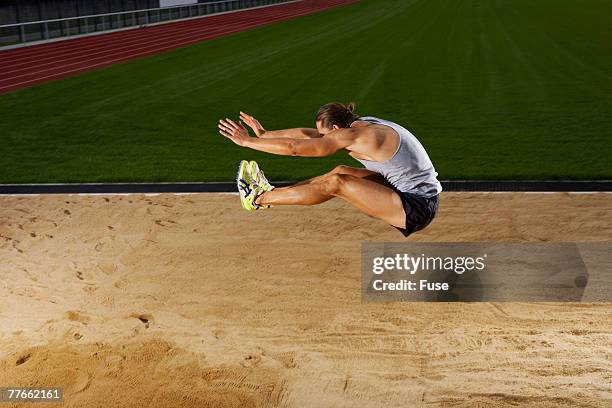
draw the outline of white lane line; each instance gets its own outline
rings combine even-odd
[[[41,68],[51,65],[50,68],[22,73],[18,75],[2,77],[0,81],[10,80],[47,71],[51,69],[59,69],[81,63],[93,61],[105,57],[112,57],[116,55],[126,53],[132,50],[139,50],[157,46],[162,46],[172,42],[186,40],[202,35],[204,40],[209,35],[216,35],[230,32],[236,28],[246,27],[245,30],[251,29],[253,25],[265,24],[269,22],[277,22],[279,18],[284,19],[293,15],[289,13],[275,15],[270,13],[251,20],[243,19],[234,21],[230,24],[215,26],[193,26],[188,29],[175,30],[162,32],[165,35],[148,35],[126,41],[112,41],[97,45],[93,44],[86,48],[75,48],[73,52],[68,52],[57,55],[50,51],[50,60],[46,59],[35,58],[36,63],[32,65],[32,61],[26,61],[6,66],[15,69],[3,70],[2,75],[23,71],[24,69]],[[77,60],[70,64],[65,64],[59,67],[54,65],[58,62],[68,62]],[[98,57],[78,60],[83,55],[90,57],[96,56]],[[17,68],[22,65],[26,65],[25,68]],[[97,52],[90,52],[91,48]]]
[[[294,0],[280,3],[259,6],[210,14],[202,16],[189,17],[180,19],[151,23],[144,25],[138,25],[76,35],[68,36],[17,44],[9,46],[0,47],[0,62],[12,59],[16,57],[23,56],[40,55],[28,52],[27,48],[37,46],[41,46],[34,51],[41,51],[41,54],[45,54],[51,50],[55,51],[70,48],[74,45],[69,43],[70,40],[82,39],[89,44],[94,43],[98,36],[109,34],[122,34],[119,38],[125,38],[129,37],[129,33],[124,32],[144,27],[151,27],[156,28],[157,26],[170,25],[178,25],[180,26],[187,25],[195,20],[235,13],[246,12],[259,9],[296,3],[304,1],[305,0]],[[4,55],[3,51],[13,51],[25,51],[14,56],[14,53]],[[43,47],[48,44],[50,47]]]
[[[155,53],[181,47],[196,42],[218,38],[218,34],[223,35],[228,35],[258,27],[264,23],[271,23],[279,21],[270,19],[257,21],[247,25],[239,23],[231,26],[232,28],[228,30],[224,28],[208,32],[203,29],[205,36],[200,33],[187,33],[183,35],[177,35],[161,41],[156,40],[140,43],[150,45],[135,47],[130,46],[102,52],[103,55],[93,58],[84,59],[80,60],[60,66],[56,66],[55,63],[43,64],[44,65],[52,65],[51,67],[19,74],[9,77],[0,78],[0,82],[5,83],[0,89],[8,88],[50,77],[58,74],[58,76],[82,70],[88,70],[95,67],[124,60],[131,59],[151,53]],[[40,74],[50,72],[50,74],[19,82],[9,82],[16,79]],[[83,66],[80,65],[95,61],[100,61],[95,63]],[[67,67],[76,66],[76,68],[66,70]],[[95,55],[99,53],[93,53],[90,55]],[[38,69],[38,65],[33,67]],[[16,72],[20,72],[23,70],[17,70]],[[281,16],[280,21],[284,20]]]

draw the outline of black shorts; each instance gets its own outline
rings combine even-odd
[[[395,227],[406,237],[415,232],[423,229],[429,225],[434,218],[438,209],[439,199],[439,195],[428,198],[411,193],[396,191],[399,196],[400,196],[406,216],[406,228]]]

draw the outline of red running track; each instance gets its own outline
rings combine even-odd
[[[71,76],[84,72],[109,66],[118,63],[164,52],[210,39],[228,35],[248,29],[298,17],[326,9],[356,2],[357,0],[304,0],[295,3],[281,4],[258,9],[248,10],[129,30],[89,36],[37,45],[0,51],[0,94],[6,93],[33,85]]]

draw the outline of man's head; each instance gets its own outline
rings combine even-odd
[[[337,102],[333,102],[324,105],[319,108],[316,118],[316,126],[319,133],[324,135],[334,130],[350,127],[351,123],[359,117],[354,113],[355,103],[352,102],[347,105]]]

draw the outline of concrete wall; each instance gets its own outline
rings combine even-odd
[[[0,25],[22,22],[88,15],[159,7],[160,0],[0,0]]]
[[[199,0],[159,0],[160,6],[161,7],[165,7],[181,5],[186,4],[197,4]]]

